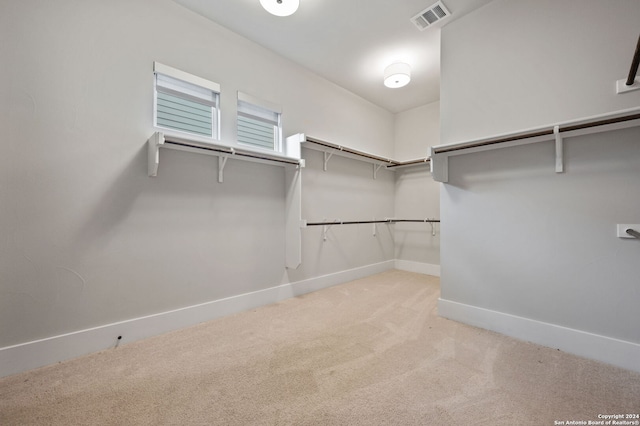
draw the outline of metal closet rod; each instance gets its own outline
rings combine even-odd
[[[387,158],[378,156],[335,144],[309,137],[307,137],[306,140],[317,145],[355,155],[360,156],[373,160],[386,163],[388,168],[398,167],[429,162],[431,158],[425,158],[401,162]]]
[[[402,162],[397,162],[394,164],[388,165],[387,168],[392,168],[406,166],[410,165],[426,163],[431,161],[431,159],[429,158],[422,158],[424,159],[413,160]]]
[[[405,223],[409,222],[416,223],[440,223],[440,219],[386,219],[384,220],[379,220],[357,221],[344,221],[322,222],[310,222],[305,225],[308,226],[317,226],[340,225],[363,224],[388,223],[390,224],[399,223]]]
[[[169,140],[165,140],[165,144],[169,144],[192,148],[200,149],[204,150],[223,154],[227,154],[230,156],[237,156],[257,159],[266,161],[270,161],[296,165],[300,162],[293,160],[281,159],[277,158],[257,155],[230,149],[207,147],[200,145],[196,145],[184,143]]]
[[[634,55],[632,61],[629,74],[626,83],[627,86],[630,86],[634,84],[640,63],[640,36],[639,36]]]

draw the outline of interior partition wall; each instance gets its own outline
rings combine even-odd
[[[616,82],[626,76],[638,35],[640,3],[583,1],[577,9],[573,1],[518,1],[496,0],[445,27],[442,32],[442,143],[441,158],[448,157],[447,167],[442,162],[433,176],[441,180],[442,260],[440,315],[640,372],[640,335],[636,324],[640,323],[640,312],[633,305],[638,296],[637,261],[640,251],[639,240],[618,237],[618,224],[640,224],[640,206],[635,187],[640,178],[640,127],[627,127],[638,119],[632,115],[640,103],[640,91],[617,93]],[[626,123],[599,123],[600,132],[570,126],[630,115]],[[544,132],[536,143],[519,140],[500,142],[500,138],[524,134],[536,129]],[[467,142],[480,144],[456,155],[447,149],[466,146]],[[602,14],[608,14],[607,31],[593,31],[594,26],[603,25]],[[545,21],[544,32],[536,23]],[[493,149],[494,141],[504,148]],[[576,66],[585,71],[576,74]]]

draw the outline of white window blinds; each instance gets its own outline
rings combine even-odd
[[[237,109],[238,113],[237,121],[238,143],[275,151],[280,151],[281,139],[281,115],[280,108],[258,100],[247,95],[239,93]]]
[[[219,107],[219,85],[170,67],[155,62],[154,66],[156,82],[156,122],[157,126],[210,137],[214,139],[219,139],[218,123]]]

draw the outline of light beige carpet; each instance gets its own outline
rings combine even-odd
[[[0,380],[0,425],[470,425],[555,425],[554,421],[597,420],[599,414],[640,413],[640,375],[437,317],[438,278],[398,271],[391,271],[183,330]]]

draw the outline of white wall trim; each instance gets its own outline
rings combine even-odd
[[[411,272],[440,277],[440,265],[431,264],[413,261],[404,260],[400,259],[395,259],[395,269]]]
[[[0,378],[96,352],[113,348],[118,344],[128,343],[172,331],[276,302],[393,269],[395,265],[394,259],[387,261],[283,285],[156,314],[123,321],[6,347],[0,349]],[[119,342],[117,336],[123,336]]]
[[[443,317],[464,323],[504,334],[508,336],[554,348],[583,357],[600,361],[634,371],[640,372],[640,344],[616,339],[604,336],[504,313],[439,298],[438,314]]]

